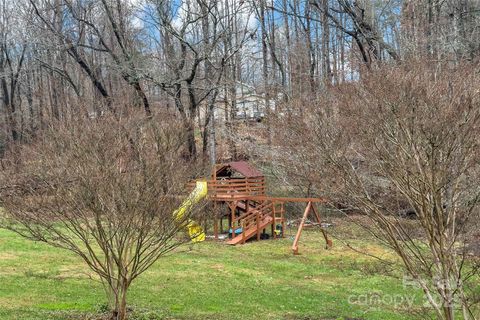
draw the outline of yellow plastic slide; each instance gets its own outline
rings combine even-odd
[[[197,203],[204,198],[207,194],[207,181],[197,181],[195,189],[191,193],[185,200],[177,210],[175,210],[173,214],[176,219],[182,219],[187,212]],[[193,220],[189,219],[186,226],[187,230],[192,242],[200,242],[205,240],[206,236],[201,226]]]

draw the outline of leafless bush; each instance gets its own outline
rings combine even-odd
[[[172,213],[181,201],[188,175],[194,172],[193,165],[182,158],[182,154],[185,150],[182,136],[175,121],[165,119],[137,117],[133,113],[114,117],[106,114],[95,118],[80,117],[72,121],[56,124],[54,129],[46,129],[32,144],[23,146],[19,153],[21,161],[13,162],[3,173],[0,192],[2,204],[6,209],[6,214],[2,218],[2,226],[12,230],[25,237],[75,252],[98,275],[107,291],[115,319],[125,319],[127,291],[132,282],[159,258],[184,242],[188,239],[177,234],[184,226],[193,213],[189,212],[180,220],[173,217]]]
[[[432,70],[419,63],[413,63],[411,68],[399,67],[384,68],[365,76],[362,80],[331,91],[323,100],[301,109],[289,108],[284,111],[281,121],[286,124],[277,133],[281,163],[296,178],[299,185],[308,186],[311,193],[327,195],[335,202],[348,203],[350,207],[363,213],[369,218],[368,228],[377,237],[397,253],[407,271],[421,287],[439,319],[454,319],[457,306],[465,319],[474,319],[473,300],[467,285],[477,270],[474,259],[468,259],[468,241],[478,232],[480,193],[480,150],[479,145],[480,123],[480,78],[474,67],[442,71]],[[416,213],[418,229],[413,230],[398,215],[400,209],[411,209]]]

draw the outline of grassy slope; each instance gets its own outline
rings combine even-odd
[[[415,319],[404,307],[396,307],[389,303],[370,305],[348,303],[348,296],[377,293],[384,297],[395,295],[404,296],[413,294],[403,288],[401,280],[382,275],[383,268],[374,260],[354,253],[337,242],[332,250],[324,250],[320,235],[315,232],[306,232],[300,249],[303,255],[293,256],[290,251],[291,239],[272,241],[251,242],[243,246],[231,247],[221,243],[207,242],[194,246],[190,252],[188,247],[159,261],[133,284],[128,301],[140,319],[172,318],[177,319],[242,319],[254,317],[260,319],[339,319],[350,318],[373,319]],[[0,230],[0,319],[43,319],[86,318],[88,314],[99,313],[105,301],[101,285],[89,279],[89,272],[79,259],[67,252],[25,240],[8,231]],[[381,252],[381,248],[369,246],[369,250]]]

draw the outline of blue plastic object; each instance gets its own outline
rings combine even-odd
[[[235,231],[236,236],[237,235],[242,233],[242,231],[243,231],[241,227],[239,229],[238,227]],[[230,227],[229,232],[229,234],[232,234],[232,230]]]

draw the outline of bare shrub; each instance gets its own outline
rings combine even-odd
[[[54,128],[47,129],[30,145],[23,146],[19,152],[21,161],[12,164],[3,173],[0,192],[2,204],[6,209],[6,214],[2,218],[2,226],[27,238],[71,251],[83,259],[88,266],[99,276],[107,292],[115,319],[125,319],[127,292],[132,282],[162,256],[190,239],[176,233],[184,228],[192,214],[193,208],[182,219],[174,218],[172,214],[182,200],[185,183],[194,169],[193,164],[181,158],[185,149],[182,135],[176,122],[168,119],[138,117],[133,113],[115,117],[108,115],[94,118],[80,117],[66,123],[57,123]]]
[[[409,67],[386,67],[366,75],[357,83],[351,83],[331,90],[325,98],[311,105],[286,109],[278,120],[285,124],[276,134],[279,151],[279,164],[296,179],[296,183],[310,189],[310,193],[328,195],[333,202],[348,204],[349,208],[365,214],[368,218],[367,228],[380,240],[396,252],[407,272],[419,285],[439,319],[454,319],[458,307],[464,319],[475,319],[473,305],[476,301],[468,288],[475,276],[479,262],[469,256],[468,243],[478,232],[480,192],[480,150],[479,145],[480,123],[480,77],[473,67],[441,71],[429,69],[423,63],[410,63]],[[399,211],[412,209],[416,216],[416,229],[399,217]]]

